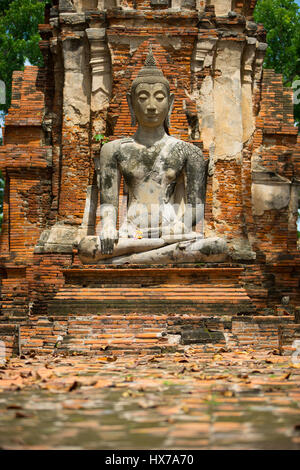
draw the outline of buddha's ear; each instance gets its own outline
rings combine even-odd
[[[126,95],[128,104],[130,110],[131,118],[131,125],[134,126],[136,125],[136,117],[133,109],[132,98],[131,94],[130,93],[126,93],[128,94]]]
[[[171,92],[169,99],[169,109],[167,119],[167,127],[171,126],[170,125],[170,120],[173,109],[175,97],[176,96],[172,93]]]

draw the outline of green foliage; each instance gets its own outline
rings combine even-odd
[[[0,0],[0,80],[5,82],[6,88],[6,104],[0,104],[0,118],[5,115],[10,105],[11,99],[11,93],[12,75],[15,70],[23,70],[26,59],[33,65],[43,66],[42,56],[39,47],[40,36],[38,32],[38,24],[43,23],[44,19],[44,11],[47,0]],[[0,227],[1,229],[3,196],[4,190],[4,181],[0,171]],[[0,145],[2,145],[2,138],[0,138]]]
[[[97,142],[99,142],[103,144],[107,143],[110,140],[102,134],[97,134],[94,136],[94,140]]]
[[[12,73],[16,70],[23,70],[26,59],[33,65],[42,65],[42,56],[39,49],[39,44],[40,36],[38,32],[38,24],[43,23],[45,5],[48,0],[1,0],[0,5],[0,80],[4,81],[6,85],[6,105],[0,105],[0,113],[5,114],[10,104],[11,96],[11,91]]]
[[[262,23],[267,31],[267,42],[269,46],[266,55],[264,65],[267,68],[273,69],[278,73],[282,73],[285,86],[291,87],[293,82],[299,80],[298,89],[300,88],[300,8],[294,0],[258,0],[254,14],[254,18],[257,23]],[[300,126],[300,104],[295,104],[295,120]]]

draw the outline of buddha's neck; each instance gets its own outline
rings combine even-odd
[[[157,128],[152,128],[139,126],[135,135],[134,134],[134,138],[138,143],[143,145],[147,147],[151,147],[152,146],[159,141],[164,137],[167,135],[163,126],[161,126]]]

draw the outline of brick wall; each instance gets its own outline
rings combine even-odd
[[[80,266],[76,252],[69,254],[34,254],[34,248],[43,230],[52,226],[59,219],[78,226],[82,221],[87,185],[93,181],[94,171],[92,158],[98,150],[93,133],[99,123],[104,122],[102,131],[110,140],[133,134],[126,98],[131,83],[144,63],[150,42],[158,65],[164,72],[176,97],[170,130],[171,135],[203,147],[205,159],[211,157],[211,150],[195,135],[187,116],[199,117],[199,93],[206,78],[214,80],[223,73],[215,67],[216,53],[224,44],[237,50],[245,46],[245,37],[256,38],[259,45],[266,37],[261,26],[252,31],[245,21],[251,18],[255,2],[234,1],[233,8],[242,16],[215,18],[213,2],[208,2],[200,21],[195,8],[170,12],[165,5],[155,6],[148,0],[128,2],[132,10],[111,10],[106,13],[95,11],[60,19],[57,15],[57,1],[49,17],[53,23],[41,26],[41,47],[45,60],[45,68],[28,67],[14,74],[12,102],[6,121],[3,146],[0,150],[0,167],[6,179],[3,225],[0,240],[1,320],[6,323],[24,325],[21,335],[28,348],[33,347],[32,336],[40,348],[53,347],[55,335],[67,326],[76,330],[76,317],[69,325],[67,318],[51,326],[37,322],[40,315],[48,316],[47,304],[65,287],[64,270]],[[300,257],[296,249],[296,225],[290,208],[266,211],[259,217],[253,214],[251,188],[253,181],[252,169],[254,160],[258,156],[265,171],[294,182],[299,179],[300,169],[299,139],[293,124],[292,91],[283,88],[281,77],[272,71],[261,72],[260,56],[256,50],[253,68],[253,111],[255,122],[255,131],[243,146],[240,159],[217,159],[213,175],[208,178],[206,213],[207,234],[216,233],[229,239],[243,238],[249,240],[256,255],[256,260],[236,264],[242,271],[240,282],[260,317],[285,315],[292,321],[294,308],[299,304]],[[91,106],[92,73],[97,74],[89,64],[91,47],[86,37],[86,28],[105,29],[110,52],[112,88],[108,107],[94,112]],[[72,124],[65,99],[69,84],[65,77],[66,67],[70,67],[66,54],[68,42],[79,62],[84,59],[82,69],[74,74],[72,84],[82,95],[88,119]],[[235,327],[247,342],[252,330],[258,339],[258,325],[247,328],[236,322]],[[265,330],[275,344],[278,339],[275,321]],[[214,277],[207,279],[208,288],[215,289],[225,288],[224,280],[218,284]],[[282,296],[290,296],[290,306],[282,313]],[[155,317],[146,319],[148,328],[155,328]],[[210,41],[217,41],[215,48],[201,49]],[[211,326],[225,329],[213,318]],[[288,342],[293,333],[287,332],[284,341]],[[189,318],[192,327],[200,320]],[[155,285],[160,282],[157,276],[152,280]]]

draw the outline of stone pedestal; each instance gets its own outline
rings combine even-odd
[[[210,316],[217,316],[253,313],[255,308],[245,289],[240,283],[240,277],[244,268],[227,266],[221,267],[204,267],[191,265],[178,267],[151,267],[137,266],[112,269],[106,266],[100,266],[96,269],[89,268],[81,269],[74,268],[63,270],[64,284],[48,304],[48,313],[53,315],[62,314],[97,314],[118,313],[122,314],[139,313],[170,315],[182,316],[195,315],[199,318],[206,318]]]

